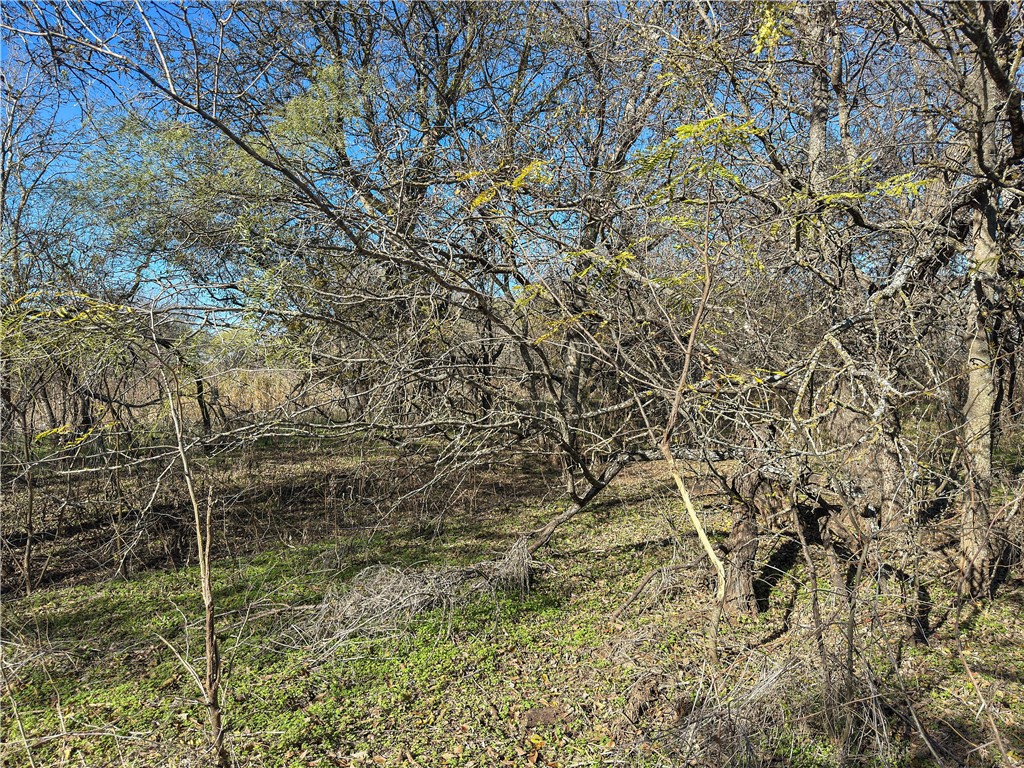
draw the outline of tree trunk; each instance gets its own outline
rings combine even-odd
[[[968,361],[968,390],[964,416],[964,438],[968,463],[966,494],[961,520],[960,544],[963,585],[969,595],[976,598],[990,593],[998,559],[997,539],[992,528],[990,501],[992,481],[993,417],[995,402],[995,380],[988,314],[993,302],[993,282],[997,275],[999,257],[995,206],[990,196],[984,207],[976,212],[972,263],[973,277],[967,329]]]
[[[549,543],[556,529],[561,525],[579,514],[603,489],[607,487],[621,471],[625,465],[625,461],[618,459],[611,459],[605,466],[596,483],[591,485],[587,490],[584,495],[572,503],[569,508],[551,520],[546,525],[527,534],[529,540],[528,551],[532,554]]]
[[[725,567],[724,612],[729,615],[757,615],[758,609],[754,585],[755,563],[758,545],[758,528],[754,511],[746,505],[735,505],[735,518],[731,532],[723,547],[725,551]]]
[[[976,197],[966,338],[968,349],[968,390],[964,416],[964,436],[968,474],[961,523],[960,544],[963,587],[974,598],[990,595],[1002,554],[999,535],[991,515],[993,432],[996,403],[994,352],[1000,348],[995,313],[999,306],[1000,256],[1000,186],[992,181],[1024,159],[1024,119],[1021,114],[1021,95],[1013,85],[1019,55],[1008,29],[1010,3],[1002,2],[969,5],[976,18],[963,24],[977,49],[972,78],[976,125],[972,148],[979,166],[989,181]]]
[[[195,380],[196,394],[196,400],[200,410],[203,432],[204,437],[210,438],[212,430],[212,424],[210,410],[205,395],[204,380],[198,375]]]
[[[836,3],[826,2],[807,9],[811,41],[811,73],[810,118],[807,150],[808,156],[810,191],[812,196],[824,194],[826,174],[824,162],[830,113],[832,82],[828,61],[836,15]]]

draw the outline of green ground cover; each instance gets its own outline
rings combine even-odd
[[[627,482],[592,512],[567,525],[535,563],[529,592],[486,588],[330,642],[308,628],[326,599],[347,594],[357,574],[378,563],[416,575],[497,556],[552,510],[541,502],[450,519],[429,529],[396,524],[217,561],[213,573],[224,664],[223,705],[232,760],[245,766],[487,765],[927,765],[957,759],[964,764],[995,765],[1019,759],[1024,722],[1024,586],[1012,581],[987,605],[955,607],[954,596],[933,588],[929,643],[913,643],[900,616],[902,601],[867,579],[856,597],[861,606],[851,622],[847,603],[823,582],[818,597],[826,626],[815,631],[805,565],[798,558],[777,570],[786,541],[765,542],[765,610],[757,619],[719,623],[717,664],[708,655],[708,625],[713,606],[707,567],[674,502],[659,483]],[[196,567],[142,572],[130,579],[47,589],[3,603],[4,766],[205,765],[206,713],[188,666],[203,668],[202,612]],[[665,566],[626,610],[616,612],[650,573]],[[835,659],[826,685],[819,658]],[[711,532],[723,510],[707,504]],[[857,637],[855,654],[844,641]]]

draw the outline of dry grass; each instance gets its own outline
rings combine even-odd
[[[369,566],[355,575],[343,589],[332,588],[319,605],[297,609],[298,616],[292,627],[293,638],[298,645],[308,648],[321,660],[332,655],[353,636],[372,636],[401,631],[412,619],[426,611],[438,609],[448,613],[480,592],[515,591],[523,594],[528,593],[534,564],[525,539],[518,539],[503,557],[465,567],[452,567],[420,570],[382,565]]]

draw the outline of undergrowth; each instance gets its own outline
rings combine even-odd
[[[771,581],[760,617],[718,625],[716,664],[710,657],[707,620],[713,615],[712,584],[697,542],[672,522],[681,519],[672,499],[627,485],[609,502],[566,526],[536,564],[528,590],[482,588],[454,602],[422,603],[401,620],[344,635],[326,654],[300,630],[374,565],[402,574],[424,574],[499,556],[548,509],[535,504],[505,514],[488,539],[465,540],[471,530],[453,523],[426,536],[398,527],[217,561],[213,575],[224,664],[223,704],[231,759],[241,766],[453,765],[634,766],[703,765],[996,765],[1019,759],[1024,722],[1024,587],[1010,582],[990,604],[957,606],[955,596],[934,585],[928,640],[914,642],[900,613],[900,601],[868,578],[852,599],[820,583],[823,625],[814,625],[805,566],[796,561],[777,574],[768,571],[782,540],[764,548],[762,576]],[[196,568],[142,572],[130,580],[44,590],[3,604],[4,766],[203,765],[206,760],[205,710],[187,665],[202,666],[202,614]],[[620,610],[648,572],[674,566]]]

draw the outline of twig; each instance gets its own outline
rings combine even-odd
[[[656,577],[680,570],[694,567],[699,561],[699,559],[686,563],[667,566],[656,569],[648,574],[641,582],[626,600],[611,616],[612,620],[618,620],[622,615],[642,593],[645,589]]]

